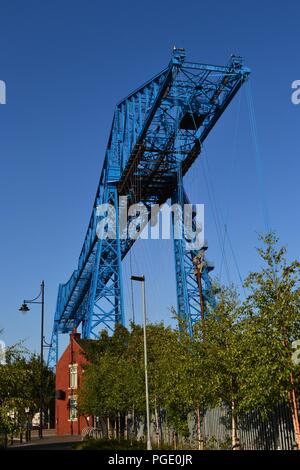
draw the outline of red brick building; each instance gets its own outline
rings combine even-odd
[[[56,368],[56,404],[55,408],[56,424],[56,430],[57,434],[62,435],[81,434],[83,428],[89,426],[93,426],[93,416],[87,416],[79,415],[77,407],[78,391],[82,385],[83,377],[83,367],[87,362],[84,356],[84,352],[87,348],[90,340],[85,340],[80,338],[80,334],[75,331],[70,334],[70,343],[58,361]]]

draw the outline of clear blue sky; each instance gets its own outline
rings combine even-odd
[[[188,59],[207,63],[226,64],[231,52],[242,55],[251,70],[251,85],[254,102],[270,224],[288,247],[290,258],[299,257],[299,176],[300,172],[299,141],[300,107],[291,104],[291,82],[300,78],[299,57],[300,5],[298,1],[225,1],[204,2],[200,0],[181,1],[135,0],[107,2],[98,1],[56,0],[42,2],[37,0],[1,0],[0,57],[0,79],[7,83],[7,104],[0,107],[0,206],[1,210],[0,327],[5,329],[2,338],[8,345],[24,338],[31,350],[39,350],[39,310],[36,306],[24,317],[17,310],[24,297],[34,297],[44,277],[46,285],[46,337],[50,340],[58,283],[67,281],[77,262],[93,202],[115,103],[168,64],[173,45],[185,48]],[[206,204],[206,237],[209,243],[209,258],[215,262],[216,274],[220,274],[222,256],[213,215],[213,197],[227,226],[242,275],[260,266],[255,252],[257,234],[265,229],[259,185],[244,88],[207,139],[203,155],[193,167],[186,179],[186,188],[192,201]],[[164,240],[138,243],[132,256],[135,272],[146,274],[149,319],[169,321],[169,307],[176,304],[172,244]],[[238,283],[238,276],[227,245],[229,279]],[[125,290],[128,304],[129,284],[128,263],[124,265]],[[227,280],[223,262],[222,279]],[[208,189],[213,187],[213,196],[209,197]],[[139,303],[139,292],[135,291],[135,299]]]

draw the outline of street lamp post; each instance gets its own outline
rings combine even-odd
[[[28,407],[25,408],[26,418],[26,429],[25,438],[26,442],[30,441],[31,439],[31,428],[29,418],[30,408]]]
[[[152,450],[150,435],[150,418],[149,401],[148,378],[147,350],[146,322],[146,307],[145,284],[145,276],[131,276],[131,280],[141,282],[142,286],[142,298],[143,320],[144,344],[144,358],[145,380],[146,406],[147,431],[147,450]]]
[[[41,283],[41,289],[39,295],[35,298],[31,300],[24,300],[23,303],[19,309],[22,313],[26,313],[30,310],[27,304],[41,304],[41,330],[40,351],[40,388],[39,393],[40,409],[39,438],[43,438],[43,410],[44,406],[43,399],[43,371],[44,363],[43,359],[44,337],[44,289],[45,285],[43,280]],[[38,299],[42,299],[39,302]]]

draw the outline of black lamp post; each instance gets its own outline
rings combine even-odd
[[[39,433],[39,437],[43,439],[43,410],[44,406],[43,399],[43,365],[44,367],[43,359],[44,337],[44,287],[45,285],[43,280],[41,284],[41,289],[39,295],[35,298],[31,300],[24,300],[23,303],[19,309],[22,313],[26,313],[30,310],[27,304],[41,304],[41,330],[40,353],[40,395],[39,393],[40,401],[40,414]],[[39,297],[42,299],[38,302]]]

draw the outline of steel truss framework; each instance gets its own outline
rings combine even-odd
[[[81,324],[84,338],[97,337],[102,328],[113,330],[116,323],[125,323],[122,278],[122,262],[135,240],[121,237],[121,232],[128,229],[129,219],[126,227],[116,227],[117,237],[113,239],[102,239],[97,236],[97,225],[102,218],[97,213],[98,204],[110,203],[119,211],[118,202],[120,196],[126,196],[129,204],[142,202],[146,206],[149,219],[152,204],[162,205],[170,198],[181,205],[188,202],[183,186],[183,177],[200,153],[203,142],[250,73],[249,69],[243,66],[241,58],[232,56],[227,66],[206,65],[186,61],[184,50],[175,48],[168,67],[118,103],[115,110],[103,166],[88,228],[78,262],[78,266],[67,283],[59,286],[52,338],[48,361],[49,366],[53,367],[57,361],[59,333],[68,333]],[[177,289],[178,312],[188,323],[190,329],[199,316],[199,292],[193,269],[192,260],[195,253],[187,250],[184,240],[174,240],[175,266]],[[209,273],[212,267],[207,265],[202,274],[203,292],[206,306],[215,304]]]

